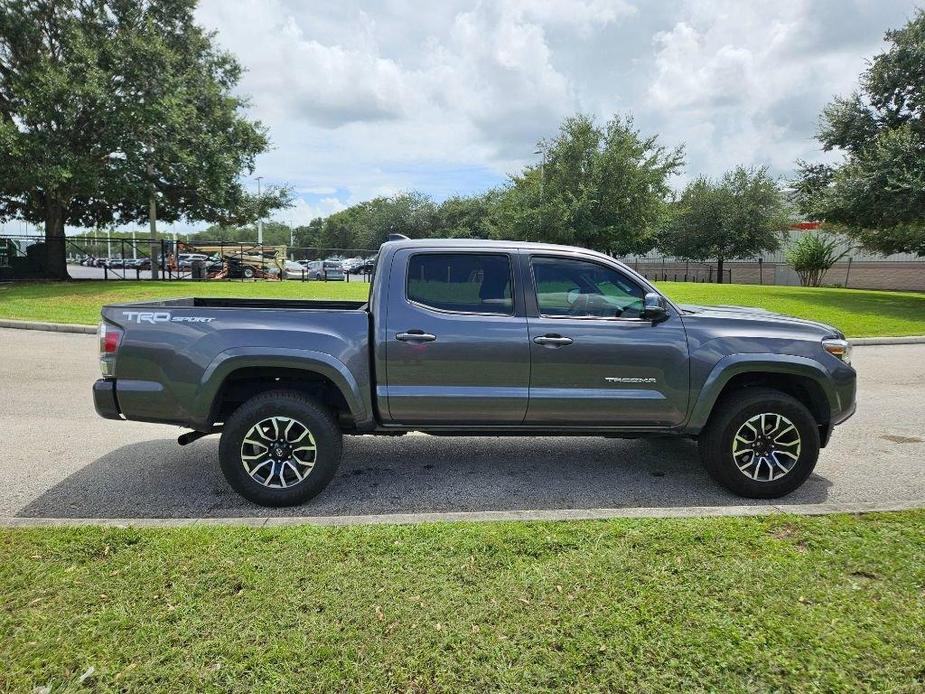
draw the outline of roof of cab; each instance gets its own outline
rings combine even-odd
[[[535,251],[593,255],[607,260],[614,261],[612,257],[594,250],[578,247],[544,243],[507,240],[493,240],[470,238],[455,238],[451,239],[428,238],[424,239],[405,239],[386,242],[382,245],[393,249],[422,247],[431,248],[489,248],[501,250],[522,249]]]

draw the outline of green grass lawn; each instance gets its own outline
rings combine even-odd
[[[724,285],[664,282],[657,284],[669,297],[680,303],[718,305],[722,304],[759,307],[775,312],[823,322],[837,327],[850,337],[881,336],[925,335],[925,293],[843,289],[748,285]]]
[[[361,282],[216,282],[81,281],[68,283],[19,283],[0,285],[0,318],[88,324],[95,324],[99,318],[100,308],[103,304],[188,296],[234,296],[245,297],[366,299],[369,285]],[[925,335],[925,293],[746,285],[719,285],[664,282],[659,285],[671,298],[681,303],[726,304],[754,306],[832,324],[853,337],[881,335]]]
[[[264,529],[225,527],[150,530],[93,528],[7,530],[0,532],[0,690],[27,692],[44,685],[61,692],[93,667],[83,686],[99,691],[414,691],[865,691],[922,692],[925,678],[925,511],[857,516],[680,519]]]

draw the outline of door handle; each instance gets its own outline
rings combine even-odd
[[[539,336],[534,338],[534,342],[539,345],[558,346],[565,346],[573,343],[572,339],[568,337],[564,337],[557,334],[547,334],[549,335]]]
[[[431,342],[437,339],[435,335],[419,330],[415,329],[404,332],[396,333],[396,339],[405,342]]]

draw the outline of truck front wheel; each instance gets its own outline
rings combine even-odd
[[[704,466],[714,480],[738,495],[751,498],[775,498],[783,496],[798,488],[812,472],[816,464],[820,448],[818,425],[809,410],[795,398],[777,390],[754,387],[734,392],[719,402],[707,426],[699,437],[699,449]]]
[[[228,482],[239,494],[259,505],[277,507],[301,504],[321,492],[335,475],[342,453],[342,435],[331,413],[300,393],[289,391],[271,391],[253,397],[235,410],[224,426],[219,449],[221,469]]]

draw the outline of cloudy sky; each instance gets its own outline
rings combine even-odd
[[[736,164],[768,164],[776,174],[789,175],[795,158],[820,159],[813,135],[819,110],[835,94],[851,92],[867,58],[881,50],[883,32],[908,20],[918,3],[906,0],[522,0],[201,0],[196,16],[247,69],[239,89],[251,97],[251,114],[269,126],[274,149],[258,158],[258,172],[268,182],[291,184],[297,193],[297,205],[279,218],[295,224],[377,195],[417,188],[437,198],[480,191],[504,181],[508,173],[533,160],[536,140],[554,133],[562,117],[581,110],[605,119],[615,113],[633,115],[642,132],[659,134],[664,145],[686,144],[686,178],[703,172],[713,176]]]

